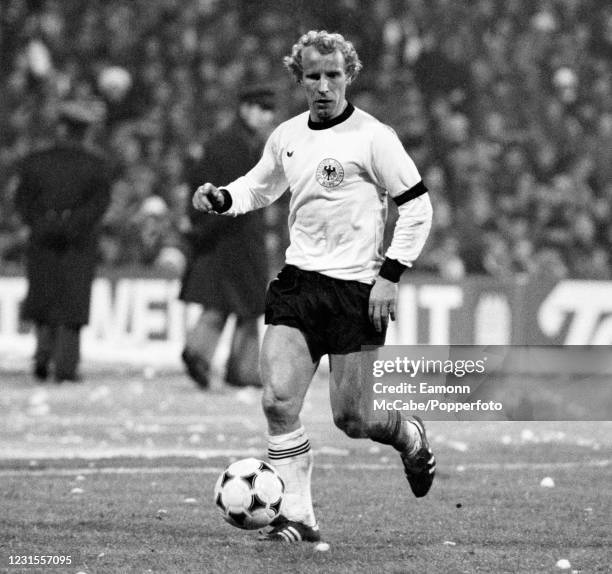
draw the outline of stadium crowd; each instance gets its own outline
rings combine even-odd
[[[3,267],[22,264],[25,233],[12,205],[14,182],[10,168],[19,156],[50,139],[58,101],[73,97],[106,107],[106,120],[98,131],[97,142],[117,164],[111,207],[105,217],[100,259],[108,267],[140,266],[182,270],[186,205],[192,192],[185,183],[185,165],[205,152],[209,134],[231,120],[237,94],[244,85],[265,82],[279,87],[281,118],[303,110],[306,105],[280,63],[298,34],[316,27],[341,32],[354,43],[366,66],[348,95],[354,103],[394,126],[430,188],[435,209],[434,228],[418,267],[452,280],[472,273],[504,278],[520,273],[546,273],[559,277],[612,278],[612,5],[604,0],[379,0],[367,3],[356,0],[251,1],[245,0],[4,0],[0,9],[0,186],[0,261]],[[270,249],[277,252],[282,244],[282,206],[268,211]]]

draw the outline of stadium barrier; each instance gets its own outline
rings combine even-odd
[[[430,276],[407,275],[400,286],[397,320],[390,325],[387,343],[395,345],[612,345],[612,282],[575,280],[553,281],[531,280],[520,276],[510,283],[484,277],[470,277],[454,284]],[[93,286],[90,323],[83,332],[83,356],[85,361],[166,368],[178,368],[186,327],[198,318],[199,308],[194,305],[187,306],[178,300],[180,279],[143,272],[105,272],[96,279]],[[34,343],[31,327],[19,319],[19,308],[28,288],[23,275],[4,273],[0,275],[0,360],[3,365],[31,357]]]

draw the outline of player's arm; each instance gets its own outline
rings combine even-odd
[[[370,295],[370,317],[376,329],[380,331],[386,326],[388,319],[395,320],[398,286],[401,275],[417,259],[423,248],[430,231],[432,219],[432,205],[425,185],[422,180],[414,163],[405,151],[395,133],[387,128],[373,145],[373,173],[380,185],[387,189],[392,199],[398,207],[399,216],[394,229],[392,240]]]
[[[247,173],[227,185],[220,187],[207,183],[197,188],[193,197],[193,204],[196,209],[209,213],[220,213],[234,216],[267,206],[281,196],[288,186],[278,151],[278,127],[266,143],[262,156],[257,164]]]
[[[411,267],[422,251],[431,228],[433,211],[429,195],[424,184],[421,180],[415,187],[407,191],[406,195],[411,196],[407,201],[405,197],[393,198],[397,203],[399,216],[395,225],[391,243],[385,255],[385,259],[379,271],[379,276],[393,282],[398,282],[405,269]]]
[[[370,295],[370,318],[379,332],[386,325],[388,318],[395,320],[398,286],[401,275],[407,268],[411,266],[421,252],[431,228],[432,208],[428,193],[424,191],[421,195],[405,203],[398,206],[399,217],[396,223],[391,244],[385,255],[385,259],[382,265]]]

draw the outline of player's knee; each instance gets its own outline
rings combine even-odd
[[[367,435],[367,429],[361,417],[353,413],[340,412],[342,413],[334,413],[333,418],[335,425],[347,435],[351,438],[365,438]]]
[[[262,405],[265,416],[270,421],[284,423],[297,416],[297,413],[295,413],[294,402],[290,397],[284,397],[271,391],[264,391],[262,399]]]

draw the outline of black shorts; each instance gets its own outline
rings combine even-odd
[[[380,346],[384,344],[386,331],[377,332],[369,318],[369,297],[372,286],[356,281],[349,281],[332,278],[316,272],[299,270],[296,266],[287,265],[269,285],[266,296],[265,315],[265,324],[290,326],[299,329],[304,335],[312,358],[315,363],[325,354],[346,354],[358,351],[364,346]]]

